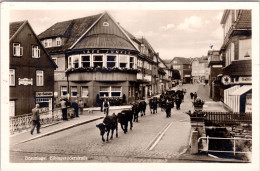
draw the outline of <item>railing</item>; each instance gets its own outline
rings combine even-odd
[[[201,137],[198,139],[198,143],[201,141],[199,140],[206,139],[206,145],[207,143],[206,150],[203,151],[210,152],[225,153],[233,153],[234,155],[234,156],[238,153],[244,153],[244,154],[248,153],[252,153],[251,148],[250,151],[236,151],[237,148],[236,147],[237,143],[236,145],[236,141],[252,141],[252,139],[240,138],[235,137],[231,138],[226,138],[214,137],[210,137],[206,136],[208,137]],[[227,140],[231,140],[235,141],[233,143],[233,151],[229,151],[213,150],[209,150],[209,140],[211,139]]]
[[[209,121],[214,124],[221,124],[228,125],[244,123],[247,124],[252,124],[252,113],[242,113],[224,112],[201,112],[201,114],[205,116],[205,121]]]
[[[10,117],[9,127],[10,131],[10,134],[14,134],[16,132],[20,132],[23,130],[30,128],[32,123],[32,113],[28,114],[27,114],[19,116]],[[52,122],[58,121],[62,119],[62,113],[61,109],[54,109],[56,110],[49,111],[42,113],[40,113],[40,121],[41,125],[53,123]]]

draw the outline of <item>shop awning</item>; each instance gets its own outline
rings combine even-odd
[[[252,89],[252,85],[245,85],[239,88],[233,92],[228,95],[235,96],[239,96],[245,93],[251,89]]]

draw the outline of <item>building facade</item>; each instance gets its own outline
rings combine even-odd
[[[218,50],[209,50],[208,53],[208,61],[209,73],[209,78],[210,94],[210,98],[211,98],[215,101],[220,101],[220,85],[218,81],[218,77],[221,76],[222,72],[223,65],[223,61],[220,55]]]
[[[224,103],[234,112],[251,112],[252,90],[252,73],[251,69],[252,65],[252,55],[251,22],[251,10],[225,10],[222,17],[221,22],[223,28],[224,34],[224,40],[222,46],[220,50],[220,54],[223,59],[224,64],[222,80],[222,89],[221,94],[223,98]]]
[[[55,72],[55,91],[58,97],[56,102],[59,103],[59,97],[67,95],[71,101],[79,98],[82,99],[86,107],[96,106],[99,99],[107,98],[111,99],[120,100],[124,99],[126,104],[138,99],[142,99],[151,95],[154,80],[153,69],[156,69],[156,65],[157,57],[153,50],[149,47],[147,42],[136,38],[121,26],[106,12],[104,13],[87,17],[61,22],[55,24],[38,36],[59,67]]]
[[[208,61],[208,57],[206,56],[202,56],[204,57],[200,57],[194,58],[192,60],[192,79],[193,83],[206,83],[207,85],[209,78],[209,74]]]
[[[54,71],[57,67],[48,54],[37,37],[33,30],[28,21],[21,21],[17,22],[10,23],[10,34],[9,38],[10,52],[9,80],[10,90],[10,116],[16,116],[31,113],[32,108],[34,108],[36,103],[40,104],[40,112],[48,111],[53,109],[54,87],[53,89],[54,81]]]
[[[191,74],[192,69],[191,66],[191,60],[190,58],[180,57],[174,57],[172,61],[171,60],[171,64],[173,68],[173,69],[178,70],[180,74],[180,81],[182,81],[184,83],[191,83],[192,79]]]

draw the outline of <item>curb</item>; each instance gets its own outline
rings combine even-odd
[[[47,136],[63,131],[68,129],[82,125],[88,123],[101,119],[105,118],[104,117],[100,117],[98,118],[97,118],[85,121],[78,123],[77,123],[73,125],[58,129],[54,131],[48,132],[44,134],[42,134],[38,136],[25,140],[19,142],[13,145],[15,145],[23,143],[37,139]]]

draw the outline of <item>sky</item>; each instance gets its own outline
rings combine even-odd
[[[223,42],[223,31],[220,22],[223,12],[223,10],[108,10],[107,12],[114,18],[116,22],[119,22],[121,26],[138,38],[143,37],[147,39],[155,51],[159,52],[161,59],[172,59],[175,57],[198,57],[207,55],[208,50],[210,50],[210,45],[213,45],[213,50],[219,50]],[[102,10],[28,10],[10,10],[10,22],[25,20],[28,20],[37,35],[39,34],[54,24],[58,22],[84,17],[105,12]]]

